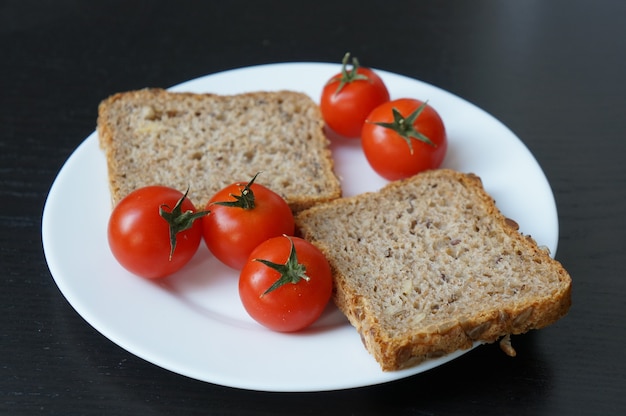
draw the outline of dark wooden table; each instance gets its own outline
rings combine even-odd
[[[119,415],[225,414],[323,414],[327,415],[408,414],[626,414],[626,279],[624,275],[626,192],[626,4],[622,1],[439,1],[359,2],[319,1],[308,3],[270,1],[266,2],[69,1],[3,0],[0,4],[0,341],[0,414]],[[48,270],[41,244],[41,219],[44,202],[55,176],[73,150],[95,129],[97,103],[111,93],[148,86],[167,87],[203,75],[248,65],[296,61],[337,62],[347,49],[370,66],[406,75],[439,86],[481,107],[511,128],[532,151],[551,183],[559,211],[560,235],[557,257],[573,276],[573,306],[568,316],[551,327],[516,339],[518,358],[507,358],[494,346],[483,346],[439,368],[400,381],[341,391],[306,393],[262,393],[215,385],[178,375],[130,354],[93,329],[66,301]]]

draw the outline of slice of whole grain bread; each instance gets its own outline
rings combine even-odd
[[[114,204],[137,187],[156,184],[170,186],[183,191],[189,187],[189,198],[199,207],[203,207],[215,192],[232,183],[249,180],[258,172],[262,172],[255,182],[265,185],[282,196],[295,211],[341,196],[340,184],[333,171],[333,161],[323,129],[323,120],[318,107],[307,95],[293,91],[259,92],[231,95],[179,93],[153,88],[115,94],[100,103],[97,129],[101,146],[106,156],[110,188]]]
[[[381,190],[318,205],[296,215],[296,223],[303,237],[311,241],[325,253],[332,267],[335,287],[334,301],[360,334],[365,346],[384,370],[395,370],[415,365],[427,359],[471,347],[476,341],[493,342],[504,337],[501,345],[508,347],[509,335],[547,326],[566,314],[571,304],[571,278],[565,269],[529,237],[521,234],[515,222],[504,217],[483,187],[478,176],[442,169],[422,173],[406,180],[391,183]]]

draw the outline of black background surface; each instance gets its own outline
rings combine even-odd
[[[622,263],[625,251],[626,119],[626,3],[619,1],[469,1],[257,2],[0,0],[0,408],[0,414],[126,415],[217,414],[324,414],[329,415],[408,414],[626,414],[625,303],[626,286]],[[47,268],[41,244],[41,213],[50,186],[67,157],[95,128],[98,101],[115,92],[148,86],[167,87],[210,73],[249,65],[295,61],[338,62],[348,49],[369,66],[402,74],[439,86],[483,108],[510,127],[533,152],[551,183],[559,211],[560,237],[557,257],[573,276],[573,306],[568,316],[553,326],[514,339],[518,357],[509,359],[494,346],[483,346],[446,365],[402,381],[344,391],[316,393],[265,393],[240,390],[197,381],[163,370],[123,350],[91,328],[63,298]]]

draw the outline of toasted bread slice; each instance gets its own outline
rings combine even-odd
[[[515,222],[504,217],[483,187],[478,176],[442,169],[425,172],[403,181],[392,182],[380,191],[337,200],[316,206],[296,215],[296,222],[302,236],[315,244],[324,252],[332,266],[335,288],[334,301],[360,334],[366,348],[386,371],[409,367],[428,359],[471,347],[477,341],[492,342],[551,324],[566,314],[571,304],[571,279],[567,271],[531,238],[520,233]]]
[[[256,182],[266,186],[283,196],[293,210],[297,211],[341,196],[340,184],[333,171],[333,161],[323,129],[323,120],[317,105],[305,94],[291,91],[257,92],[226,96],[209,94],[177,93],[159,89],[144,89],[116,94],[102,101],[99,107],[98,129],[100,144],[106,155],[111,193],[114,204],[136,188],[148,185],[167,185],[183,191],[189,187],[189,198],[199,207],[203,207],[216,191],[233,182],[250,180],[256,172],[262,172]]]

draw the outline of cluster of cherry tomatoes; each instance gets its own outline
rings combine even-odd
[[[239,295],[246,310],[252,318],[271,329],[284,332],[297,331],[310,325],[321,315],[332,295],[332,282],[330,266],[322,253],[307,241],[294,236],[295,228],[293,213],[282,197],[265,186],[255,183],[256,175],[248,182],[236,182],[217,192],[202,211],[197,210],[187,196],[178,190],[162,186],[148,186],[132,192],[114,207],[108,226],[108,241],[113,255],[124,268],[139,276],[155,279],[173,274],[190,261],[197,251],[202,240],[217,259],[239,272]],[[373,169],[386,179],[395,180],[410,176],[424,170],[438,168],[446,154],[447,140],[444,125],[438,113],[424,101],[408,98],[392,100],[382,79],[372,69],[361,67],[354,58],[349,69],[349,53],[342,62],[342,70],[323,87],[320,106],[326,124],[339,135],[350,138],[360,138],[365,156]]]
[[[249,181],[233,183],[216,193],[207,204],[204,211],[198,211],[186,195],[177,190],[162,186],[149,186],[137,189],[124,198],[114,207],[108,223],[108,241],[113,255],[122,266],[138,276],[155,279],[171,275],[183,267],[196,253],[202,240],[217,259],[239,272],[239,294],[244,307],[251,317],[268,328],[283,332],[297,331],[310,325],[320,316],[330,299],[332,288],[331,270],[325,256],[314,246],[305,240],[294,236],[294,218],[291,210],[283,198],[265,186],[255,183],[256,176]]]
[[[412,98],[403,98],[390,100],[390,95],[382,79],[370,68],[361,67],[356,57],[349,63],[350,55],[346,54],[343,59],[341,72],[332,77],[323,88],[320,100],[320,108],[327,126],[339,135],[348,138],[360,138],[365,156],[373,169],[380,175],[390,181],[408,177],[425,170],[439,168],[445,156],[447,148],[447,137],[443,121],[437,112],[426,102]]]

